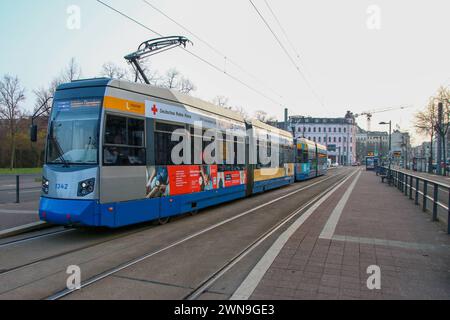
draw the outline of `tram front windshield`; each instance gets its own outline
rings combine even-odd
[[[83,100],[55,101],[51,115],[47,146],[47,151],[46,164],[79,165],[93,165],[98,164],[99,130],[99,120],[101,99],[89,99]]]

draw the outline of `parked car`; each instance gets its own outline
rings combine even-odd
[[[337,162],[332,164],[331,163],[331,167],[338,167],[339,165]]]

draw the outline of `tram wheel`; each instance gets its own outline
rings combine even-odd
[[[192,210],[190,213],[191,216],[193,216],[199,213],[199,210]]]
[[[164,225],[169,223],[170,221],[170,217],[165,217],[167,218],[161,218],[158,220],[158,224],[160,225]]]

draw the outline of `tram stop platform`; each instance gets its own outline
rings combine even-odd
[[[446,232],[446,226],[438,222],[432,222],[430,213],[424,212],[396,188],[385,183],[372,172],[359,169],[352,177],[343,184],[323,202],[310,209],[285,232],[258,263],[238,289],[232,299],[395,299],[450,299],[450,237]]]

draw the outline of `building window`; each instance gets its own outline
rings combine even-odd
[[[339,128],[339,133],[343,132],[342,131],[342,128]]]
[[[342,139],[343,138],[339,137],[339,143],[343,142],[342,141]]]
[[[346,137],[342,138],[344,139],[344,143],[348,142],[345,140],[347,140]]]
[[[314,134],[316,131],[316,127],[314,127],[313,130]]]
[[[308,127],[308,132],[311,132],[311,127]]]
[[[344,133],[346,133],[346,128],[344,128]]]
[[[328,130],[328,132],[332,133],[331,132],[331,127],[329,127]]]
[[[318,137],[318,142],[321,143],[321,137]]]
[[[319,133],[321,133],[321,127],[319,127],[318,130]]]
[[[336,143],[336,137],[333,138],[334,143]]]
[[[334,133],[336,133],[336,127],[333,128]]]

